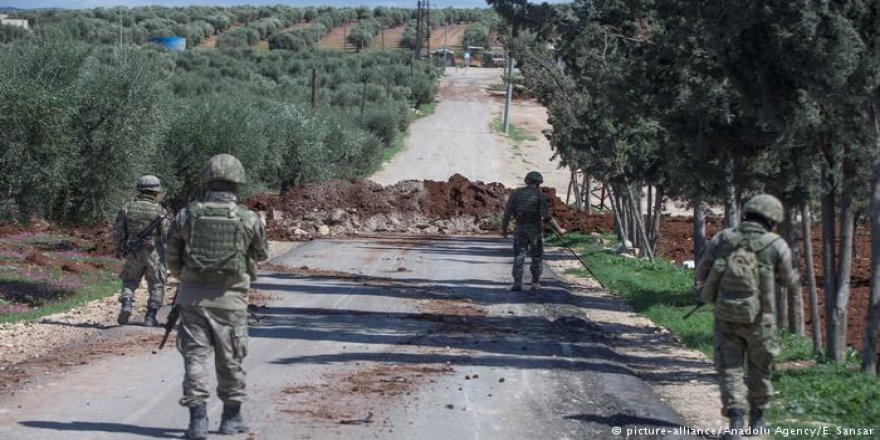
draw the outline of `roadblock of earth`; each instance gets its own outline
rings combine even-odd
[[[501,218],[510,189],[499,183],[475,182],[457,174],[446,181],[405,181],[387,186],[364,180],[336,180],[297,187],[282,195],[261,195],[250,198],[246,202],[250,208],[265,213],[269,237],[275,240],[302,240],[323,236],[341,236],[390,232],[412,234],[469,234],[500,230]],[[604,215],[591,215],[573,210],[564,204],[551,189],[545,189],[554,215],[563,228],[589,233],[611,231],[612,217]]]

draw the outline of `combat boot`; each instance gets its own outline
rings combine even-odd
[[[522,281],[519,279],[515,279],[513,284],[511,288],[508,290],[516,292],[518,291],[522,291]]]
[[[190,413],[190,421],[189,426],[185,433],[185,437],[192,440],[205,440],[208,436],[208,421],[206,403],[202,403],[189,409]]]
[[[147,309],[147,311],[144,320],[144,326],[151,327],[157,326],[159,325],[156,317],[158,309],[151,307]]]
[[[117,317],[117,323],[120,325],[125,325],[127,324],[132,313],[132,298],[124,298],[120,300],[121,306],[120,312]]]
[[[533,280],[531,283],[530,290],[533,292],[537,292],[541,290],[541,286],[540,281],[536,280]]]
[[[249,432],[249,428],[246,424],[241,413],[241,404],[237,402],[224,404],[221,421],[219,429],[220,433],[225,434],[230,434],[245,433]]]
[[[750,435],[755,436],[760,436],[767,427],[764,417],[764,411],[761,409],[751,409],[749,415],[749,423]]]
[[[722,437],[723,440],[741,440],[741,434],[744,428],[744,411],[741,409],[728,409],[729,429]]]

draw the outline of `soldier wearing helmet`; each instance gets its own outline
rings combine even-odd
[[[127,324],[133,308],[133,292],[140,284],[142,277],[147,279],[149,295],[144,325],[149,326],[157,326],[156,313],[162,304],[165,291],[165,269],[161,258],[164,254],[164,235],[167,230],[167,222],[163,220],[167,212],[160,204],[161,195],[163,191],[161,181],[154,175],[144,175],[138,181],[136,187],[138,194],[135,199],[125,204],[117,215],[114,231],[119,255],[123,256],[123,250],[126,250],[125,262],[120,274],[123,283],[119,301],[122,305],[116,321],[121,325]],[[149,232],[143,240],[134,240],[144,232]],[[159,221],[158,225],[149,231],[151,223]]]
[[[512,271],[514,282],[511,291],[521,291],[525,259],[527,253],[531,259],[530,267],[531,277],[531,288],[534,292],[540,289],[540,276],[542,271],[543,243],[543,227],[545,222],[561,233],[565,233],[554,220],[547,199],[541,192],[539,188],[544,179],[538,171],[530,171],[525,177],[526,186],[513,191],[508,200],[502,221],[502,233],[505,238],[509,235],[509,223],[512,217],[516,222],[516,227],[514,233],[514,262]]]
[[[208,361],[213,356],[218,380],[217,394],[224,404],[219,431],[225,435],[249,431],[241,412],[241,405],[246,396],[242,362],[247,353],[248,331],[247,315],[248,293],[251,282],[256,277],[255,262],[267,259],[268,248],[264,225],[256,213],[237,203],[237,190],[246,180],[245,170],[238,159],[228,154],[219,154],[207,161],[202,169],[202,179],[206,190],[202,198],[182,210],[171,224],[166,256],[170,271],[180,282],[176,305],[180,311],[180,325],[176,344],[184,359],[185,367],[181,405],[190,409],[190,423],[185,435],[191,439],[207,439],[208,427],[206,403],[210,396]]]
[[[766,426],[763,415],[772,392],[771,383],[773,357],[779,354],[775,312],[775,287],[778,283],[792,290],[799,285],[799,277],[792,265],[791,252],[785,240],[773,232],[785,215],[780,200],[764,193],[750,199],[743,208],[743,222],[739,228],[727,228],[717,234],[707,246],[696,271],[697,284],[702,287],[703,302],[715,304],[715,365],[718,373],[724,416],[729,417],[730,431],[724,435],[724,439],[738,439],[744,433],[750,431],[759,435]],[[748,408],[749,428],[745,429],[744,416]]]

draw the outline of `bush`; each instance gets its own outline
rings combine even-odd
[[[393,110],[389,109],[375,108],[365,114],[363,124],[366,129],[377,136],[385,145],[389,145],[393,144],[396,138],[399,133],[398,128],[397,114]]]

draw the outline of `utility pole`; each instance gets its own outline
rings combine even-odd
[[[385,49],[385,45],[384,30],[385,30],[384,25],[381,30],[381,43],[382,51],[386,50]]]
[[[426,37],[426,45],[427,55],[429,59],[431,56],[431,47],[430,43],[431,33],[430,8],[430,0],[426,0],[426,18],[425,22],[426,32],[425,31]]]
[[[503,130],[505,134],[509,134],[510,122],[510,106],[512,98],[513,88],[513,79],[514,61],[512,57],[511,58],[509,49],[507,52],[507,60],[508,64],[507,69],[507,86],[503,118]]]
[[[415,49],[414,56],[416,60],[420,59],[421,55],[422,33],[422,4],[421,0],[417,0],[417,12],[416,41],[416,45]]]

